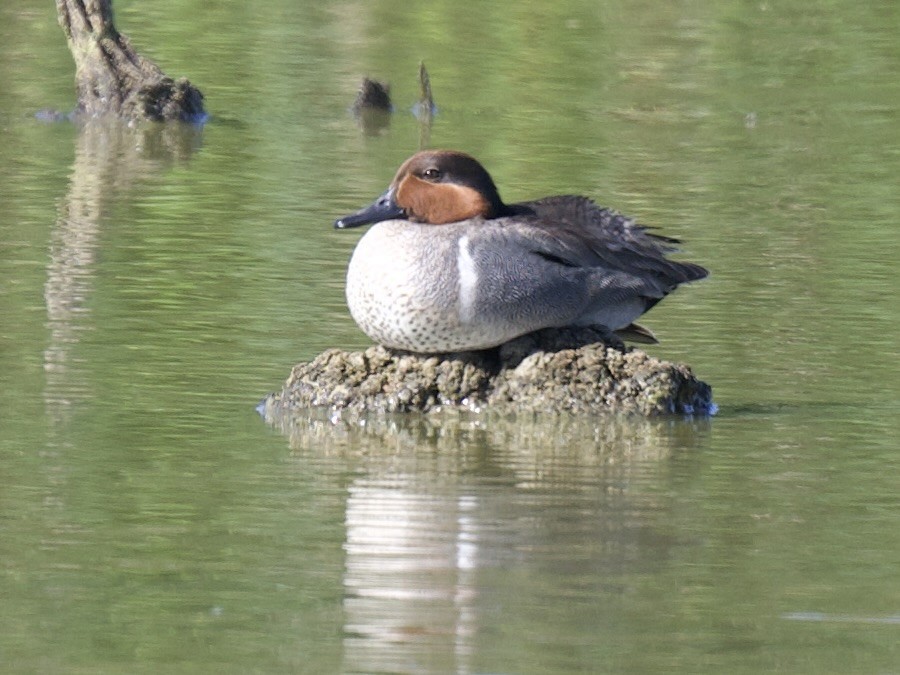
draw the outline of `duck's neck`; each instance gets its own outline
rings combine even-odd
[[[535,213],[534,209],[527,204],[523,203],[511,204],[506,204],[501,201],[496,208],[493,218],[497,218],[515,216],[525,216],[534,215]]]

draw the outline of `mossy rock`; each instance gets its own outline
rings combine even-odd
[[[415,354],[374,346],[360,353],[329,349],[309,362],[295,365],[281,392],[268,395],[259,408],[267,416],[317,409],[346,410],[357,412],[431,412],[448,408],[475,410],[594,413],[623,412],[651,416],[667,414],[710,414],[714,409],[711,387],[694,376],[689,367],[656,359],[640,349],[628,349],[612,336],[592,328],[547,329],[517,339],[492,350],[438,355]]]

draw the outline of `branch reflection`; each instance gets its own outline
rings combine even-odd
[[[75,349],[83,333],[94,328],[90,304],[90,296],[94,281],[99,235],[106,222],[111,203],[128,195],[129,190],[138,182],[158,173],[173,162],[187,159],[199,146],[202,127],[184,124],[148,124],[135,128],[115,119],[86,119],[77,130],[75,156],[68,192],[60,205],[58,217],[51,235],[44,295],[49,336],[43,359],[46,376],[44,399],[49,418],[58,424],[66,421],[74,403],[90,398],[91,392],[84,366]]]

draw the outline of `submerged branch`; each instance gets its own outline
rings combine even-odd
[[[154,62],[143,57],[135,51],[127,37],[118,32],[113,22],[111,0],[56,0],[58,18],[76,65],[76,88],[77,98],[76,115],[93,117],[111,114],[133,121],[202,121],[205,116],[202,93],[186,79],[175,80],[165,75]]]

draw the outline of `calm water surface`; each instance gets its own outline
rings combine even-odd
[[[223,672],[900,672],[900,495],[897,225],[900,220],[900,30],[894,3],[837,1],[812,14],[805,3],[519,3],[513,7],[437,2],[270,3],[263,15],[250,4],[116,2],[120,28],[172,75],[188,75],[204,92],[214,120],[203,129],[144,130],[36,122],[34,110],[72,107],[72,65],[50,2],[0,3],[0,671],[28,673]],[[332,231],[330,222],[378,195],[402,160],[421,145],[458,147],[482,158],[508,201],[567,192],[587,194],[685,239],[687,257],[711,267],[711,280],[677,293],[645,318],[663,341],[653,354],[689,363],[714,388],[721,413],[711,419],[448,416],[294,421],[273,430],[256,417],[253,405],[287,376],[290,366],[328,347],[361,348],[369,344],[346,312],[342,290],[346,261],[360,233]],[[367,135],[347,111],[363,74],[390,80],[397,110],[388,127]],[[411,116],[419,59],[429,66],[439,112],[430,130]]]

